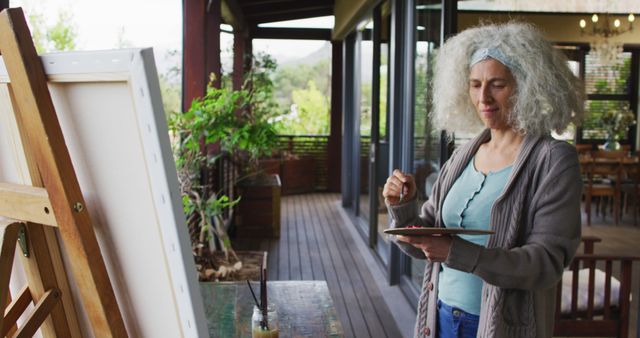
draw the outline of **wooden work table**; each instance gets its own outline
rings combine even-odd
[[[268,292],[269,302],[276,306],[279,320],[280,337],[344,337],[343,331],[327,286],[326,281],[270,281],[268,285]],[[251,337],[251,316],[255,303],[246,282],[200,282],[210,337]],[[255,292],[259,293],[259,283],[252,283]]]

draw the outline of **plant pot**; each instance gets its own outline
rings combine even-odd
[[[311,157],[302,157],[304,158],[292,159],[284,159],[282,162],[282,192],[284,195],[304,193],[313,192],[315,189],[315,159]]]
[[[270,175],[276,174],[280,176],[282,179],[281,167],[281,163],[280,159],[277,159],[269,158],[267,159],[263,159],[259,160],[258,165],[258,171],[259,169],[261,174]]]
[[[237,206],[234,222],[236,237],[243,238],[255,237],[262,238],[279,238],[280,234],[280,210],[281,182],[279,176],[275,174],[273,175],[261,175],[243,180],[237,184],[237,190],[241,198]]]

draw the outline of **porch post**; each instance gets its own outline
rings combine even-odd
[[[192,100],[198,97],[203,97],[208,79],[205,68],[205,22],[206,0],[183,0],[183,64],[182,107],[183,111],[187,111],[191,105]]]
[[[215,79],[212,86],[220,89],[221,81],[221,69],[220,46],[220,29],[221,19],[221,0],[208,0],[205,19],[205,56],[206,74],[207,84],[209,81],[209,76],[214,73]]]
[[[330,132],[327,149],[328,182],[327,187],[328,191],[333,192],[340,192],[341,182],[341,154],[342,132],[342,63],[342,41],[331,41],[332,46],[331,93]]]
[[[246,31],[240,31],[238,32],[234,31],[233,59],[233,89],[238,90],[242,88],[243,81],[245,69],[245,49],[247,41],[245,37],[246,35]]]
[[[237,90],[241,89],[244,81],[244,76],[251,66],[251,40],[249,36],[247,29],[239,31],[233,33],[233,89]]]
[[[352,179],[354,170],[352,162],[356,156],[353,151],[354,137],[354,117],[355,97],[354,93],[355,87],[354,80],[354,33],[345,38],[343,42],[342,55],[343,70],[341,76],[342,86],[342,119],[343,123],[342,127],[341,148],[341,164],[345,164],[341,168],[341,176],[346,179],[341,181],[341,191],[342,207],[352,207],[355,193],[353,188]]]

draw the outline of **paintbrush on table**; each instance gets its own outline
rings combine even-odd
[[[265,330],[268,330],[268,314],[267,279],[267,252],[265,252],[263,257],[263,261],[261,265],[260,282],[260,286],[261,306],[260,306],[263,316],[263,320],[261,324]]]

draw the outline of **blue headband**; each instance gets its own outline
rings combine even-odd
[[[491,58],[501,63],[513,71],[517,68],[517,64],[514,62],[507,56],[497,47],[492,47],[490,48],[481,48],[475,51],[470,58],[470,62],[469,67],[471,67],[477,63],[485,60]]]

